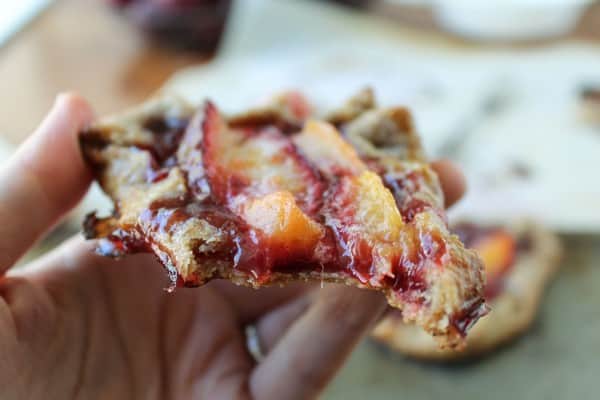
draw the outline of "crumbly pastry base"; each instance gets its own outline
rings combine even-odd
[[[361,280],[346,271],[324,271],[317,265],[312,270],[274,271],[265,279],[222,260],[220,255],[227,243],[222,230],[203,217],[169,219],[184,206],[204,201],[215,196],[205,176],[211,166],[202,150],[207,139],[202,135],[193,135],[195,129],[206,134],[207,124],[223,123],[235,130],[267,123],[289,136],[306,128],[305,107],[295,98],[281,97],[262,107],[216,121],[208,120],[207,114],[172,96],[162,95],[123,114],[101,120],[81,134],[82,150],[103,189],[115,202],[114,216],[100,219],[91,214],[86,222],[85,231],[88,238],[98,239],[98,253],[117,258],[133,252],[153,252],[166,268],[173,283],[182,286],[198,286],[212,279],[227,279],[236,284],[258,288],[262,286],[281,285],[297,280],[341,283],[384,292],[391,306],[401,309],[405,322],[416,323],[436,338],[439,344],[446,347],[458,347],[462,345],[466,331],[484,313],[482,264],[475,253],[464,248],[458,237],[449,232],[443,211],[443,197],[437,176],[426,162],[408,111],[404,108],[376,109],[372,92],[366,89],[337,110],[331,112],[324,118],[343,132],[343,140],[336,139],[324,146],[338,149],[346,157],[348,144],[364,163],[394,185],[397,179],[411,178],[408,189],[404,187],[383,189],[395,196],[396,207],[400,209],[411,201],[430,205],[425,208],[406,208],[416,213],[401,229],[415,246],[423,246],[422,240],[439,240],[446,246],[438,261],[425,257],[421,268],[426,289],[415,291],[409,288],[402,293],[376,279],[383,272],[374,266],[373,279]],[[163,148],[155,149],[158,134],[152,131],[157,127],[173,131],[182,128],[183,136],[160,136],[162,141],[178,140],[172,151],[175,163],[149,172],[149,166],[163,161]],[[352,166],[353,156],[340,160]],[[410,286],[412,278],[407,275],[403,284]],[[209,207],[225,207],[213,202]]]
[[[527,235],[531,241],[530,250],[518,253],[514,264],[507,278],[503,292],[489,302],[491,312],[479,320],[471,330],[467,338],[465,348],[461,351],[449,349],[440,349],[433,339],[419,327],[405,324],[396,316],[387,317],[377,325],[371,335],[374,340],[385,345],[392,350],[417,359],[436,361],[455,361],[482,356],[507,343],[524,333],[534,320],[543,298],[545,288],[557,271],[562,252],[560,241],[556,236],[541,226],[530,221],[509,226],[508,230],[518,238]]]

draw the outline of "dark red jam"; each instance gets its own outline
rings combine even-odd
[[[177,161],[171,158],[175,153],[178,147],[184,132],[189,122],[187,119],[176,118],[152,117],[144,121],[143,128],[154,134],[154,139],[151,145],[145,148],[150,152],[158,165],[162,166],[169,160],[169,166],[174,166]]]
[[[89,237],[103,237],[99,250],[102,254],[119,255],[131,252],[154,252],[168,270],[172,280],[178,285],[191,286],[201,284],[193,276],[183,279],[176,274],[173,255],[156,238],[170,236],[176,228],[192,218],[208,222],[225,237],[221,247],[208,253],[198,250],[194,253],[200,265],[212,261],[224,263],[245,274],[259,284],[269,282],[273,273],[334,272],[354,278],[370,287],[390,287],[406,301],[421,304],[426,301],[427,274],[431,268],[440,268],[450,253],[440,233],[419,228],[413,222],[415,215],[433,207],[428,203],[413,196],[424,186],[423,177],[413,171],[400,176],[384,176],[384,184],[392,193],[406,227],[389,247],[395,250],[379,254],[382,238],[362,234],[361,221],[357,221],[355,206],[357,193],[352,191],[354,176],[340,167],[329,174],[321,173],[296,147],[290,135],[276,123],[265,120],[238,120],[235,128],[243,138],[233,138],[247,144],[260,139],[276,150],[265,163],[275,163],[305,186],[292,193],[298,208],[323,230],[315,245],[300,247],[277,240],[245,222],[239,205],[265,195],[262,182],[244,168],[232,168],[222,156],[229,143],[219,143],[222,128],[228,122],[222,119],[213,105],[209,103],[192,120],[149,118],[143,126],[156,137],[152,145],[139,145],[139,149],[150,153],[153,157],[146,176],[148,183],[154,183],[166,178],[173,166],[178,166],[186,178],[187,194],[177,198],[155,201],[141,213],[136,226],[118,228],[102,225],[103,221],[90,216],[85,225]],[[452,324],[458,332],[464,333],[483,312],[482,300],[474,293],[474,303],[453,317]],[[380,277],[376,257],[388,261],[390,271]],[[244,165],[246,154],[233,153],[235,165]],[[367,165],[380,174],[384,167],[369,159]],[[299,102],[292,111],[301,114],[307,112]],[[260,164],[250,164],[253,169],[260,171]]]
[[[230,6],[232,0],[171,0],[149,1],[127,0],[107,0],[112,4],[124,10],[125,16],[138,26],[152,39],[161,45],[183,50],[194,51],[206,55],[211,54],[217,49],[224,29]]]
[[[261,117],[256,121],[246,120],[243,131],[249,140],[265,139],[280,143],[281,161],[295,163],[302,172],[303,180],[309,183],[306,190],[296,199],[303,211],[325,226],[325,232],[316,248],[308,248],[304,251],[291,250],[284,245],[275,245],[260,231],[247,225],[230,206],[230,200],[251,190],[253,182],[244,175],[244,171],[229,171],[215,160],[220,155],[211,153],[223,122],[213,104],[207,103],[202,118],[195,118],[190,121],[179,119],[150,118],[142,125],[157,137],[152,146],[138,146],[142,150],[149,151],[154,159],[146,176],[149,183],[153,183],[165,178],[172,166],[179,165],[186,174],[188,186],[192,193],[184,197],[155,202],[139,216],[139,226],[134,230],[137,234],[107,236],[113,247],[105,243],[102,252],[120,254],[133,250],[148,251],[156,245],[152,241],[153,234],[170,233],[171,229],[190,218],[202,218],[226,234],[229,250],[214,254],[196,254],[200,257],[218,258],[229,262],[234,268],[247,273],[258,282],[267,282],[273,272],[312,272],[317,264],[321,270],[328,272],[345,272],[366,284],[371,284],[370,280],[375,273],[373,255],[375,244],[350,232],[348,227],[353,223],[352,207],[353,195],[345,192],[343,185],[338,184],[349,172],[338,170],[329,181],[325,180],[295,147],[289,136]],[[446,245],[440,238],[432,234],[425,233],[411,240],[421,246],[413,252],[408,244],[403,255],[392,260],[394,278],[386,278],[397,292],[425,291],[426,287],[423,271],[427,263],[440,264],[446,252]],[[420,179],[415,172],[386,182],[393,191],[406,223],[410,222],[416,213],[423,211],[429,204],[411,197],[411,193],[419,189]],[[306,112],[301,102],[296,102],[294,111],[300,115]],[[323,196],[326,190],[338,190],[337,195]],[[87,223],[92,227],[97,221],[90,219]],[[180,159],[179,150],[186,156]],[[165,254],[161,258],[170,257],[164,249]],[[241,119],[236,125],[241,128]]]
[[[478,320],[489,312],[489,308],[485,303],[483,298],[478,298],[465,308],[454,315],[452,317],[450,321],[451,326],[462,336],[465,337],[467,333]]]

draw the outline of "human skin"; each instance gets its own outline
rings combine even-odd
[[[45,120],[0,171],[0,386],[3,399],[192,399],[307,399],[316,397],[333,377],[356,345],[386,310],[386,301],[380,293],[337,285],[313,286],[302,284],[256,290],[236,286],[224,281],[214,281],[198,289],[177,289],[173,294],[162,290],[168,285],[166,274],[150,255],[133,255],[117,261],[94,255],[92,242],[85,242],[79,237],[70,239],[50,253],[23,267],[10,269],[23,253],[81,199],[91,182],[91,174],[82,160],[77,139],[78,132],[92,121],[94,115],[86,101],[73,93],[59,96]],[[465,190],[462,175],[449,162],[433,163],[442,183],[448,205],[456,201]],[[255,323],[265,359],[256,363],[246,349],[243,327]]]

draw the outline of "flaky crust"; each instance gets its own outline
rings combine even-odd
[[[512,340],[526,331],[533,321],[539,308],[545,287],[557,271],[562,251],[559,239],[553,234],[541,226],[532,222],[522,222],[506,227],[517,239],[526,237],[530,244],[529,248],[518,253],[513,267],[509,273],[504,291],[489,303],[491,311],[476,324],[470,332],[463,351],[439,348],[429,335],[418,327],[405,324],[395,316],[386,317],[372,332],[372,338],[398,352],[418,359],[436,361],[455,361],[483,355]]]
[[[156,203],[167,204],[189,197],[192,185],[205,186],[204,194],[211,190],[203,178],[205,163],[199,151],[206,139],[196,133],[206,128],[207,116],[174,96],[162,95],[126,113],[99,121],[80,135],[83,153],[92,167],[101,186],[115,203],[115,215],[102,220],[90,215],[85,228],[87,238],[99,238],[98,250],[101,254],[118,257],[135,251],[152,251],[163,264],[174,282],[178,279],[186,286],[196,286],[216,278],[228,279],[236,284],[258,288],[267,285],[282,285],[296,280],[334,282],[382,291],[391,305],[401,310],[405,322],[415,322],[438,339],[441,346],[458,347],[471,324],[484,314],[482,264],[475,253],[464,248],[458,237],[449,232],[443,211],[443,196],[437,176],[425,161],[418,137],[414,131],[409,112],[405,108],[375,109],[372,91],[365,90],[339,109],[330,113],[330,122],[339,128],[347,141],[367,163],[372,163],[380,176],[389,186],[400,209],[418,202],[430,204],[431,208],[418,211],[402,233],[418,240],[435,237],[440,238],[447,248],[440,266],[425,264],[427,290],[416,298],[409,298],[392,289],[391,285],[381,285],[368,281],[362,282],[343,273],[323,272],[318,268],[308,272],[271,273],[268,280],[260,280],[211,255],[220,252],[227,243],[221,232],[207,220],[198,218],[181,221],[175,230],[160,230],[144,221],[144,213]],[[285,132],[300,129],[311,111],[295,97],[279,97],[270,105],[227,118],[227,124],[238,126],[268,122]],[[156,182],[148,178],[148,168],[161,151],[152,148],[155,137],[147,121],[158,116],[165,117],[173,135],[182,135],[181,144],[175,151],[180,162]],[[128,241],[148,246],[121,248],[113,243],[123,235],[128,235]],[[394,188],[394,181],[411,177],[413,187],[407,195],[405,187]],[[185,132],[176,132],[180,124],[186,126]],[[199,251],[207,256],[200,259],[195,256]],[[148,244],[147,235],[151,235],[152,243]],[[158,212],[170,212],[161,208]]]

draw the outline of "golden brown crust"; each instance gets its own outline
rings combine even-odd
[[[561,254],[561,246],[557,237],[539,225],[531,222],[524,222],[507,227],[518,238],[528,238],[528,248],[519,252],[507,279],[504,291],[490,302],[491,312],[477,323],[470,332],[463,352],[447,349],[443,350],[419,327],[407,325],[395,316],[386,317],[373,331],[372,338],[398,352],[419,359],[437,361],[454,361],[483,355],[508,342],[525,332],[534,319],[543,296],[544,289],[557,270]]]
[[[349,122],[357,118],[368,111],[376,108],[376,103],[374,93],[371,87],[366,87],[361,90],[355,95],[346,101],[342,106],[327,113],[325,119],[335,125],[341,125]]]
[[[293,92],[279,97],[270,105],[225,119],[218,116],[212,105],[198,111],[174,97],[162,96],[120,116],[100,121],[81,135],[83,154],[92,166],[102,187],[115,203],[115,215],[106,219],[89,218],[86,230],[88,238],[100,238],[99,249],[102,254],[116,256],[139,251],[153,251],[173,277],[187,285],[196,286],[216,278],[227,279],[239,285],[255,287],[279,285],[298,280],[335,282],[382,291],[391,305],[401,309],[405,322],[415,322],[447,346],[459,346],[470,322],[477,319],[484,311],[482,265],[475,253],[465,249],[459,239],[448,231],[443,210],[443,196],[437,176],[426,162],[408,112],[405,108],[375,109],[372,92],[366,91],[329,116],[345,135],[339,144],[331,147],[356,168],[356,177],[341,180],[355,185],[369,176],[368,167],[376,171],[373,183],[389,194],[394,208],[406,220],[397,234],[406,248],[395,249],[405,255],[427,252],[418,268],[422,271],[424,289],[411,290],[411,276],[394,276],[386,263],[374,264],[371,269],[377,279],[362,281],[342,271],[324,272],[320,269],[270,273],[266,278],[255,276],[223,260],[224,254],[231,254],[235,246],[228,232],[240,223],[247,224],[250,197],[234,198],[226,210],[222,204],[222,189],[208,183],[212,174],[218,176],[229,173],[230,164],[239,166],[249,176],[264,172],[263,165],[247,158],[247,154],[278,154],[285,151],[289,139],[272,139],[272,134],[257,146],[230,130],[270,124],[286,135],[296,135],[312,112],[307,104]],[[305,167],[312,154],[310,142],[316,136],[307,136],[308,141],[295,141],[300,155],[288,162],[276,161],[268,167],[280,177],[275,184],[287,183],[286,190],[312,191],[315,166]],[[314,123],[318,139],[341,140],[330,136],[326,123]],[[312,207],[310,203],[300,205],[294,213],[301,215]],[[363,218],[372,218],[374,209],[367,207]],[[357,199],[370,195],[365,190],[356,194]],[[394,287],[394,280],[407,288],[400,290]],[[218,167],[208,158],[220,157]],[[345,140],[352,145],[349,151],[343,149]],[[316,247],[315,253],[329,250]],[[274,200],[261,196],[261,202]],[[356,151],[360,158],[347,153]],[[278,201],[289,198],[281,194]],[[319,225],[309,221],[306,229],[313,225]],[[304,220],[299,216],[295,226]]]

